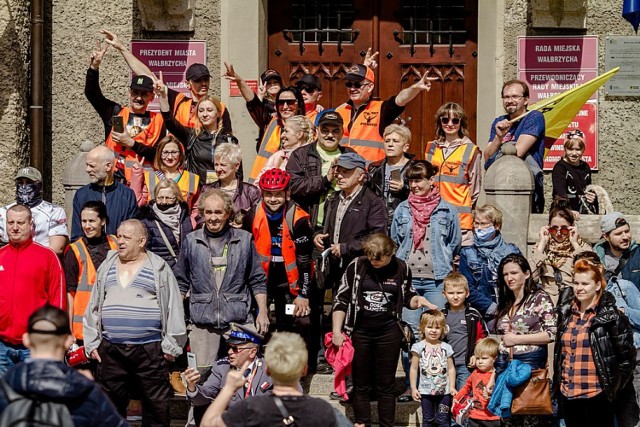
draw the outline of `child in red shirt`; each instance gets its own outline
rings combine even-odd
[[[485,391],[486,387],[489,382],[494,371],[494,363],[498,354],[499,343],[491,338],[484,338],[477,342],[474,351],[476,370],[473,371],[465,384],[457,394],[454,399],[454,404],[460,400],[465,396],[472,396],[473,404],[468,421],[468,427],[500,427],[500,418],[487,410],[489,398],[485,398]]]

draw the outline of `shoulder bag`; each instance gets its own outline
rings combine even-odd
[[[523,384],[514,389],[511,407],[511,411],[513,415],[552,415],[553,413],[551,398],[550,383],[548,368],[540,369],[532,369],[530,378]],[[510,351],[511,360],[513,360],[513,349],[511,346]]]

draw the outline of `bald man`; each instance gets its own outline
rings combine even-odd
[[[109,396],[121,415],[126,416],[131,387],[142,392],[142,416],[146,426],[170,426],[169,401],[172,393],[167,372],[167,361],[174,361],[181,353],[187,337],[182,300],[176,279],[167,263],[152,252],[146,252],[147,230],[140,220],[131,219],[122,222],[117,231],[118,251],[110,251],[105,260],[98,269],[96,280],[84,318],[83,326],[85,352],[100,364],[95,378]]]
[[[101,201],[106,204],[108,217],[106,228],[107,234],[115,234],[122,221],[135,217],[137,207],[135,193],[125,185],[114,180],[115,166],[116,157],[114,152],[105,146],[99,146],[88,152],[86,160],[86,171],[90,178],[90,183],[78,189],[74,197],[71,236],[71,241],[75,241],[82,236],[80,214],[82,206],[89,201]]]

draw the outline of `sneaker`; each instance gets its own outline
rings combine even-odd
[[[332,375],[334,372],[333,368],[325,361],[319,361],[316,368],[316,372],[317,374],[328,375]]]
[[[331,400],[336,400],[341,402],[342,403],[348,402],[349,400],[348,395],[347,398],[343,398],[341,395],[334,391],[330,393],[329,396]]]

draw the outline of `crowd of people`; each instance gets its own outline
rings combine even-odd
[[[101,425],[124,425],[130,399],[140,400],[144,426],[169,426],[172,387],[181,390],[191,403],[189,426],[267,426],[294,423],[299,426],[372,425],[371,398],[378,401],[378,424],[393,427],[397,403],[420,401],[424,426],[450,426],[459,406],[471,401],[467,420],[454,420],[468,426],[543,426],[562,421],[568,426],[634,426],[638,421],[636,351],[640,343],[640,254],[624,214],[608,211],[600,221],[602,240],[593,247],[577,233],[579,216],[599,213],[602,196],[592,187],[589,167],[581,158],[585,148],[584,134],[577,129],[567,134],[564,156],[553,169],[553,199],[548,220],[530,253],[503,239],[503,213],[493,205],[478,205],[483,172],[501,156],[503,144],[512,144],[533,175],[532,213],[544,212],[544,117],[537,111],[528,112],[528,84],[518,80],[505,82],[501,94],[506,114],[495,119],[485,153],[470,139],[465,111],[455,102],[446,102],[435,114],[436,135],[422,153],[410,153],[411,130],[395,121],[414,98],[432,87],[426,74],[388,100],[373,98],[377,53],[367,52],[363,64],[352,65],[343,76],[348,100],[334,109],[321,106],[322,85],[317,76],[306,74],[287,85],[276,70],[265,70],[256,94],[229,63],[223,77],[237,84],[259,132],[256,162],[245,167],[227,107],[209,91],[212,76],[205,64],[192,64],[185,73],[189,96],[168,88],[111,32],[103,30],[104,43],[95,46],[86,75],[85,95],[104,123],[104,142],[88,153],[85,168],[91,182],[75,193],[70,233],[64,209],[42,199],[42,173],[33,167],[20,168],[15,178],[17,200],[0,211],[0,313],[0,411],[15,407],[10,389],[65,403],[76,425],[92,425],[87,415],[103,413]],[[511,414],[515,390],[509,380],[547,368],[556,407],[552,414]],[[110,47],[119,52],[133,72],[127,105],[119,105],[102,95],[99,71]],[[350,421],[326,402],[303,395],[300,378],[333,373],[342,382],[330,398],[352,402],[354,418]],[[82,347],[82,372],[63,365],[64,354],[71,345]],[[405,390],[394,389],[399,360],[405,368]],[[148,111],[148,104],[157,96],[161,112]],[[169,380],[169,372],[182,372],[176,383]],[[100,389],[77,372],[94,378]]]

